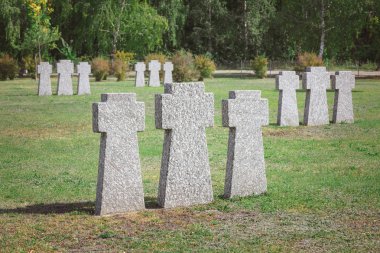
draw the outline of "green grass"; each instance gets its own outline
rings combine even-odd
[[[92,132],[92,103],[100,101],[100,94],[110,92],[135,92],[139,101],[146,102],[146,130],[138,134],[145,195],[148,207],[155,207],[163,141],[163,131],[154,128],[154,94],[163,92],[163,88],[135,88],[132,81],[92,83],[92,96],[64,96],[36,97],[36,82],[29,80],[0,81],[0,252],[42,252],[59,251],[89,252],[94,250],[117,252],[134,250],[140,252],[222,251],[235,252],[253,251],[278,252],[380,252],[380,205],[380,87],[379,80],[358,80],[353,96],[356,123],[311,127],[300,126],[296,128],[275,126],[277,111],[278,92],[274,90],[274,79],[257,80],[253,79],[219,78],[205,81],[207,91],[215,94],[215,127],[207,129],[207,135],[215,201],[208,205],[166,210],[150,208],[145,211],[101,218],[93,216],[97,174],[100,135]],[[268,193],[262,196],[241,198],[227,200],[220,197],[223,193],[228,135],[228,129],[221,127],[221,100],[228,97],[228,91],[238,89],[262,89],[262,96],[269,99],[271,125],[263,129],[268,185]],[[305,92],[299,91],[297,95],[301,120],[303,116]],[[328,99],[332,116],[333,91],[328,91]]]

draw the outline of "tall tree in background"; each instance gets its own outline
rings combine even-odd
[[[184,34],[184,26],[187,18],[188,12],[188,7],[185,5],[183,0],[151,0],[152,4],[157,10],[159,14],[167,19],[168,23],[168,29],[164,36],[163,41],[164,39],[164,45],[165,49],[169,51],[176,50],[180,49],[182,42]]]
[[[35,53],[36,53],[40,63],[42,60],[42,54],[47,52],[47,50],[55,47],[55,43],[60,37],[57,27],[52,27],[50,21],[50,15],[53,11],[49,4],[47,0],[25,0],[25,4],[26,6],[29,19],[29,26],[26,30],[24,40],[21,45],[21,49]]]
[[[14,55],[17,54],[19,48],[20,42],[20,38],[22,33],[22,29],[21,25],[26,21],[22,19],[22,0],[0,0],[0,42],[1,40],[0,47],[0,51],[8,52]]]

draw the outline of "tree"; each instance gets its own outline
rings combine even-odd
[[[25,4],[26,6],[30,24],[25,33],[24,41],[21,45],[21,48],[27,51],[37,52],[39,61],[40,63],[42,60],[42,54],[45,50],[50,49],[55,47],[54,42],[61,38],[57,27],[52,27],[50,23],[50,15],[53,11],[49,4],[47,0],[25,0]]]
[[[158,49],[162,44],[162,35],[167,29],[167,20],[163,17],[159,15],[155,9],[145,2],[141,2],[136,0],[129,1],[125,0],[111,0],[107,1],[103,1],[99,8],[99,12],[95,15],[95,19],[101,33],[110,35],[111,39],[109,40],[111,54],[119,50],[127,50],[132,51],[139,55],[143,55],[147,53]],[[107,35],[100,38],[106,39]]]

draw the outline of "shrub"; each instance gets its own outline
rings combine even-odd
[[[268,66],[267,68],[268,63],[268,59],[264,56],[257,56],[255,59],[251,60],[251,66],[254,71],[255,71],[255,75],[259,78],[263,78],[267,76],[267,74]]]
[[[115,75],[116,76],[118,81],[122,81],[126,79],[126,75],[128,70],[129,70],[129,66],[130,62],[134,60],[134,58],[135,54],[130,52],[120,51],[116,51],[115,55],[115,60],[113,63],[113,68],[112,70]]]
[[[22,58],[22,66],[28,73],[31,78],[35,79],[36,77],[36,63],[34,57],[32,55],[28,55]]]
[[[159,53],[152,53],[145,56],[144,61],[145,59],[145,64],[150,64],[148,63],[152,60],[157,60],[162,64],[164,64],[167,58],[166,55]]]
[[[187,52],[183,50],[175,52],[175,53],[172,58],[172,62],[174,66],[173,75],[173,80],[176,82],[182,82],[191,81],[195,80],[199,78],[199,73],[195,67],[193,55],[189,52]]]
[[[305,71],[305,68],[311,66],[323,66],[323,62],[321,58],[320,58],[314,53],[305,52],[303,53],[298,55],[297,62],[297,63],[294,69],[295,71],[300,72]]]
[[[107,76],[110,69],[108,60],[104,59],[100,57],[98,57],[92,60],[92,72],[94,73],[95,79],[96,81],[100,81],[102,80]]]
[[[11,80],[13,80],[16,76],[18,72],[19,68],[17,62],[17,61],[7,54],[4,55],[4,56],[0,58],[0,80],[5,80],[8,78]]]
[[[122,81],[126,79],[126,73],[128,69],[128,65],[123,60],[117,59],[113,62],[113,70],[114,74],[117,78],[117,81]]]
[[[196,57],[195,55],[194,63],[196,68],[199,72],[202,79],[204,78],[208,78],[212,77],[213,72],[215,72],[216,68],[216,66],[213,60],[208,57],[204,55],[197,55]]]

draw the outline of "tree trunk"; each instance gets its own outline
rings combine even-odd
[[[319,52],[319,58],[323,59],[323,56],[325,44],[326,31],[325,20],[325,9],[324,0],[321,0],[321,25],[320,23],[321,31],[320,43]]]
[[[212,33],[211,35],[212,31],[212,0],[209,0],[208,3],[209,4],[208,9],[209,26],[208,37],[208,52],[211,53],[212,53],[212,43],[211,38],[212,40]]]
[[[243,19],[244,25],[244,60],[246,60],[246,58],[248,51],[248,30],[247,13],[247,2],[248,1],[244,0],[244,17],[243,15],[244,21]]]

